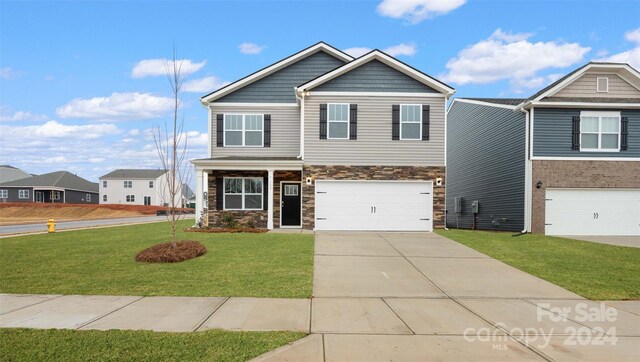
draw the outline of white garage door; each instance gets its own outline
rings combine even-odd
[[[640,235],[640,189],[546,189],[546,208],[545,233],[549,235]]]
[[[419,181],[326,181],[317,180],[315,184],[315,202],[316,230],[366,230],[409,231],[432,231],[433,199],[433,182]]]

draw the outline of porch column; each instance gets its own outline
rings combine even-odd
[[[196,192],[195,190],[196,195],[195,218],[195,223],[197,223],[200,219],[202,215],[202,210],[204,206],[204,181],[203,179],[205,174],[201,169],[197,168],[195,173],[196,177]]]
[[[273,183],[274,185],[274,172],[271,168],[268,171],[268,212],[267,229],[271,230],[274,228],[273,221],[273,206],[274,188]]]

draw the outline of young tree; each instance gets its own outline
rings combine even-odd
[[[172,229],[172,246],[175,250],[177,240],[177,222],[185,216],[176,209],[183,206],[182,199],[183,185],[187,183],[188,173],[186,160],[187,154],[187,137],[184,132],[184,118],[181,112],[181,103],[183,94],[182,87],[189,74],[187,69],[183,69],[183,60],[178,60],[176,50],[174,45],[172,60],[165,62],[165,68],[167,77],[171,86],[172,94],[172,116],[170,120],[165,120],[163,125],[158,124],[153,130],[153,138],[162,168],[166,172],[163,178],[165,185],[157,185],[167,191],[160,193],[163,203],[166,207],[166,215]]]

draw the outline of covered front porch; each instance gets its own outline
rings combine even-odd
[[[302,202],[302,161],[294,157],[222,157],[220,158],[199,159],[192,161],[196,169],[196,221],[200,220],[209,227],[234,227],[265,228],[270,230],[276,228],[302,228],[301,206]]]

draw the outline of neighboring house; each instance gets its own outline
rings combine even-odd
[[[12,166],[8,165],[0,165],[0,183],[12,181],[25,178],[34,176],[22,170]]]
[[[167,185],[167,171],[150,169],[118,169],[99,177],[100,204],[117,204],[144,205],[165,206],[170,203],[169,191]],[[177,193],[176,200],[178,207],[182,206],[180,201],[181,197],[181,193]]]
[[[83,204],[87,203],[94,204],[98,204],[98,184],[92,182],[66,171],[55,172],[24,178],[12,181],[6,182],[0,184],[0,202],[39,202],[54,203]]]
[[[322,230],[430,230],[434,227],[444,227],[445,175],[445,106],[454,89],[424,73],[378,50],[372,51],[356,59],[326,44],[321,42],[284,59],[201,98],[209,114],[210,149],[208,158],[191,161],[196,167],[197,220],[203,206],[208,205],[208,222],[210,226],[219,226],[230,216],[241,222],[264,228],[289,227]]]
[[[555,82],[527,99],[455,99],[448,110],[447,193],[447,227],[454,227],[521,231],[554,235],[640,235],[640,72],[626,64],[608,63],[589,63]],[[477,213],[472,209],[474,201],[478,201]]]

